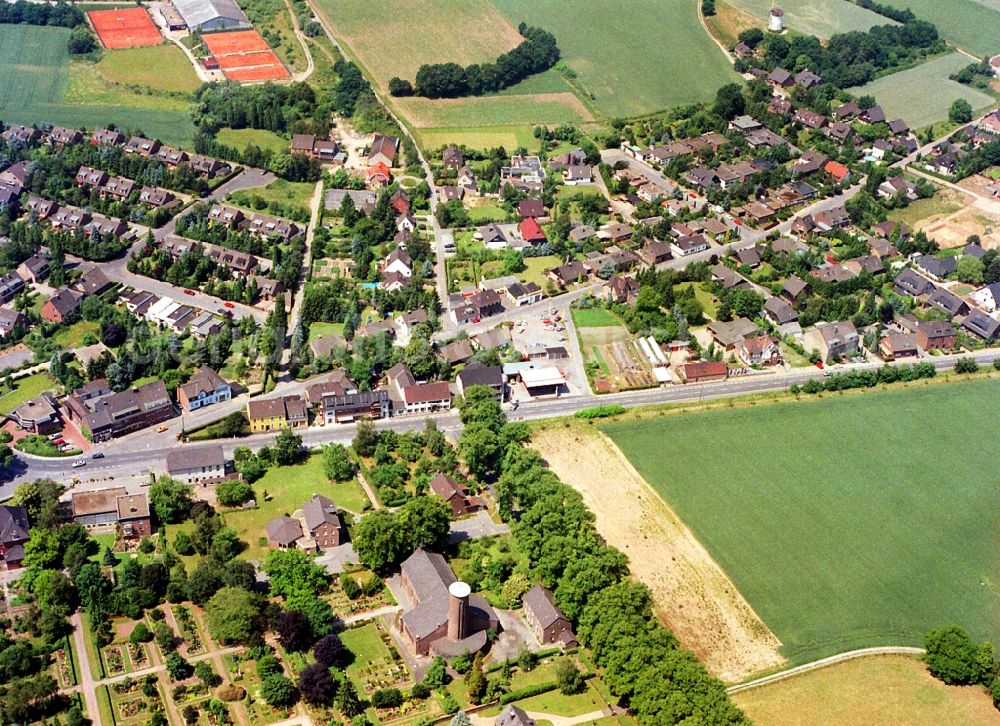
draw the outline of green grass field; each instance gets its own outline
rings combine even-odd
[[[394,100],[394,104],[416,125],[423,128],[452,127],[483,127],[540,123],[555,124],[586,121],[590,121],[594,118],[576,96],[569,92],[528,95],[501,95],[454,99],[441,99],[435,100],[413,97]]]
[[[969,101],[975,111],[996,105],[996,100],[982,91],[950,80],[948,76],[972,62],[968,56],[955,52],[934,59],[909,69],[883,77],[851,90],[857,95],[871,95],[882,105],[890,119],[899,117],[904,118],[912,128],[920,128],[933,123],[947,120],[949,107],[959,97]]]
[[[0,412],[8,413],[28,400],[37,396],[46,391],[56,390],[56,381],[47,373],[37,373],[14,381],[14,389],[6,389],[6,387],[0,387]]]
[[[828,38],[834,34],[852,31],[865,31],[876,25],[896,24],[894,21],[845,0],[799,0],[798,2],[782,4],[785,27],[824,39]],[[760,20],[764,28],[774,3],[770,0],[727,0],[731,5]]]
[[[807,401],[613,423],[602,428],[701,541],[783,645],[782,651],[793,664],[860,647],[883,645],[919,645],[929,629],[956,622],[968,628],[976,639],[1000,640],[1000,561],[996,554],[1000,539],[1000,482],[992,465],[1000,450],[993,419],[1000,402],[1000,383],[992,379]]]
[[[80,347],[84,345],[83,341],[89,334],[99,338],[100,324],[93,321],[79,320],[71,325],[58,331],[54,337],[55,342],[61,346],[66,350],[72,350]]]
[[[344,509],[359,513],[369,506],[368,499],[355,479],[345,483],[333,483],[328,480],[323,470],[322,458],[317,453],[302,463],[285,467],[273,467],[258,481],[253,484],[259,508],[251,510],[228,511],[225,515],[228,524],[236,528],[240,538],[250,544],[245,556],[250,559],[261,560],[266,556],[267,548],[259,546],[258,539],[266,535],[265,526],[268,521],[283,514],[290,515],[314,494],[322,494]]]
[[[96,73],[94,64],[87,61],[70,61],[67,48],[69,33],[67,29],[21,25],[0,25],[0,67],[8,69],[8,80],[0,88],[0,117],[4,122],[29,124],[45,122],[72,127],[94,127],[115,123],[124,128],[139,129],[168,143],[180,145],[190,144],[195,129],[187,113],[187,103],[180,99],[136,93],[110,84]]]
[[[259,200],[266,204],[275,204],[289,211],[293,210],[308,217],[310,213],[310,201],[316,187],[315,183],[305,182],[292,182],[282,179],[278,179],[264,187],[242,190],[228,194],[227,200],[251,209],[256,209],[255,200]]]
[[[1000,25],[1000,4],[995,0],[882,0],[891,6],[903,9],[910,8],[918,18],[934,23],[944,38],[977,57],[995,54],[1000,51],[1000,46],[997,41],[997,29]]]
[[[612,312],[603,308],[598,307],[585,309],[571,308],[571,312],[574,324],[579,328],[603,327],[620,326],[622,321]]]
[[[234,129],[226,127],[219,130],[216,137],[219,142],[238,149],[242,151],[251,144],[255,145],[264,150],[268,150],[276,153],[288,151],[290,141],[273,132],[253,129]]]
[[[718,87],[737,78],[725,57],[699,22],[696,3],[685,0],[631,0],[626,3],[613,3],[606,0],[580,0],[570,3],[559,0],[493,0],[494,4],[514,26],[523,21],[543,28],[556,35],[566,65],[577,73],[579,82],[608,116],[629,116],[652,112],[678,104],[706,101],[713,98]]]
[[[146,87],[156,91],[172,93],[192,93],[198,89],[201,84],[189,59],[179,48],[171,43],[163,45],[106,51],[95,67],[96,71],[106,79],[114,83]]]
[[[531,127],[527,125],[504,125],[485,128],[464,127],[442,128],[416,128],[414,132],[420,144],[425,148],[437,148],[452,143],[477,149],[486,150],[499,146],[503,146],[508,149],[515,149],[522,146],[530,151],[537,151],[540,145],[538,139],[534,138]]]

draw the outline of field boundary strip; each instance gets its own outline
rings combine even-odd
[[[839,654],[801,665],[747,682],[727,687],[727,693],[732,694],[776,683],[809,672],[859,658],[886,655],[923,655],[926,651],[921,648],[902,646],[883,646],[860,649]]]
[[[141,7],[89,11],[87,15],[103,46],[108,49],[119,49],[160,45],[164,39],[145,8]]]

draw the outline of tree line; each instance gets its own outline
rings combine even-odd
[[[557,63],[561,55],[554,35],[540,28],[531,27],[522,22],[518,29],[524,39],[517,47],[497,57],[496,62],[463,66],[453,62],[421,65],[412,84],[406,80],[395,77],[389,81],[389,92],[395,96],[417,95],[429,98],[450,98],[481,95],[497,91],[512,86],[530,76],[547,70]]]

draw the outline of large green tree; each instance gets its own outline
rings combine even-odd
[[[165,475],[160,477],[150,486],[148,494],[151,505],[158,519],[164,523],[175,523],[184,519],[191,510],[192,501],[191,497],[192,487]]]
[[[226,587],[219,590],[208,602],[206,606],[209,629],[213,637],[220,642],[229,644],[247,643],[262,632],[262,622],[259,599],[256,595],[242,588]]]

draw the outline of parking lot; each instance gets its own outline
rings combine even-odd
[[[578,353],[578,347],[566,307],[553,306],[526,312],[515,319],[511,332],[514,347],[532,359],[536,359],[540,366],[550,365],[559,368],[567,380],[571,394],[587,391],[586,377],[581,359]],[[570,358],[548,359],[545,353],[548,348],[565,348]]]

